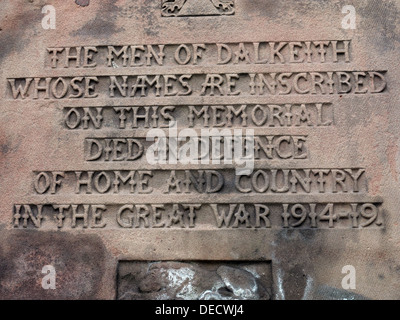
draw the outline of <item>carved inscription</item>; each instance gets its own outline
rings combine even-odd
[[[154,145],[142,138],[124,138],[87,138],[85,141],[85,161],[91,161],[120,162],[137,160],[143,157]],[[239,154],[245,154],[250,148],[254,156],[254,160],[267,159],[306,159],[308,154],[307,149],[307,136],[280,136],[256,136],[252,137],[250,142],[246,137],[241,138],[240,144],[242,147]],[[204,155],[210,155],[210,160],[223,160],[226,153],[231,155],[235,144],[234,137],[226,137],[214,139],[211,135],[206,141],[205,138],[197,139],[196,150],[202,150],[198,154],[198,158],[192,158],[192,161],[201,160]],[[176,140],[176,138],[167,137],[158,139],[159,143],[167,146],[165,153],[158,156],[163,160],[168,161],[173,157],[178,160],[188,156],[189,149],[192,145],[192,141],[186,143],[186,141],[176,143],[176,151],[172,151],[168,147],[172,140]],[[216,148],[221,151],[215,155],[212,151]]]
[[[67,204],[19,204],[14,206],[13,223],[14,227],[23,229],[27,228],[74,229],[93,229],[116,228],[130,229],[173,228],[187,229],[212,227],[218,229],[224,228],[231,229],[247,228],[260,229],[289,228],[363,228],[372,226],[379,227],[382,223],[379,203],[313,203],[286,203],[281,204],[273,203],[243,203],[227,204],[209,203],[205,204],[195,203],[175,203],[151,204],[147,203],[101,204],[97,203]]]
[[[326,95],[361,94],[374,94],[383,92],[386,87],[385,72],[365,71],[330,71],[326,72],[303,72],[289,73],[285,72],[263,73],[195,74],[175,74],[137,75],[133,76],[125,75],[85,77],[57,77],[14,79],[8,79],[12,99],[31,99],[36,100],[59,99],[73,99],[82,98],[86,99],[103,98],[131,98],[156,97],[154,98],[189,96],[199,97],[210,96],[256,96],[303,95],[313,94]]]
[[[62,47],[48,47],[45,64],[47,68],[58,69],[72,68],[77,69],[86,69],[105,68],[116,69],[120,68],[127,69],[135,69],[147,67],[190,66],[203,65],[201,66],[245,65],[249,66],[256,65],[309,64],[313,63],[324,64],[335,64],[342,63],[349,64],[351,60],[351,42],[347,40],[333,41],[255,42],[244,42],[234,43],[230,42],[220,43],[193,43],[171,44],[141,44],[96,46]]]
[[[225,194],[235,193],[254,194],[302,194],[317,193],[321,194],[350,193],[367,193],[365,169],[361,168],[319,169],[315,168],[303,169],[261,169],[255,168],[250,175],[236,175],[234,170],[141,170],[67,171],[39,172],[34,173],[34,189],[37,194],[119,194],[212,194],[221,192]],[[166,181],[161,186],[159,181]]]
[[[382,198],[368,195],[369,176],[366,168],[350,166],[335,167],[309,166],[316,134],[332,130],[337,125],[335,103],[341,96],[382,95],[387,91],[387,71],[353,67],[351,40],[306,41],[109,45],[47,48],[42,75],[8,77],[6,98],[19,101],[57,101],[61,133],[85,134],[73,150],[83,165],[68,170],[39,168],[32,170],[32,194],[13,206],[12,223],[15,228],[72,229],[113,229],[128,230],[162,228],[193,229],[260,229],[271,230],[281,228],[358,229],[383,227]],[[162,13],[164,17],[233,14],[235,10],[234,0],[174,1],[162,0]],[[238,165],[244,163],[247,171],[237,171]]]
[[[177,123],[183,127],[192,128],[216,128],[247,127],[253,128],[262,127],[277,128],[284,127],[323,127],[332,126],[334,122],[333,107],[332,103],[298,103],[288,104],[252,104],[230,105],[172,105],[164,106],[160,105],[146,106],[90,107],[64,107],[64,121],[65,128],[73,130],[85,129],[98,129],[107,130],[110,126],[114,129],[169,128],[171,123]]]

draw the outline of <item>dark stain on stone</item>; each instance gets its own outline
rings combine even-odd
[[[289,18],[287,6],[284,1],[264,0],[243,0],[241,5],[243,9],[244,13],[255,15],[264,16],[268,17],[272,20],[281,20],[282,18],[289,22]],[[302,17],[315,14],[316,10],[326,7],[331,4],[331,0],[305,0],[294,2],[291,6],[290,11],[292,10]],[[293,26],[293,23],[298,23],[299,21],[290,20],[290,22]]]
[[[105,20],[99,17],[96,17],[83,26],[82,28],[73,33],[73,36],[94,36],[102,38],[106,38],[117,32],[121,31],[122,29],[117,30],[115,27],[114,23],[109,20]]]
[[[0,63],[10,54],[16,51],[21,50],[26,47],[30,39],[25,37],[26,31],[32,28],[32,23],[37,21],[41,21],[40,11],[39,13],[32,10],[33,11],[22,11],[22,13],[17,13],[12,17],[8,18],[2,22],[9,25],[9,27],[6,25],[1,28],[0,48],[1,46],[0,55]],[[24,24],[19,22],[24,21]]]
[[[105,271],[106,250],[100,238],[96,235],[89,235],[83,234],[73,235],[62,232],[47,232],[17,231],[10,232],[7,236],[1,235],[0,256],[0,299],[95,299],[99,296],[103,275]],[[52,265],[56,271],[56,290],[44,290],[40,284],[45,275],[40,272],[45,265]]]
[[[85,7],[89,5],[90,4],[90,0],[75,0],[75,3],[80,6]]]
[[[284,284],[286,298],[290,300],[300,300],[303,296],[307,281],[306,275],[302,266],[303,265],[297,264],[290,268],[289,271],[287,279],[291,279],[289,284],[288,281]],[[300,291],[299,288],[303,288]]]
[[[124,31],[124,28],[116,28],[113,17],[114,15],[119,9],[115,4],[111,2],[106,2],[97,13],[95,18],[87,22],[83,27],[76,31],[71,34],[73,37],[80,36],[84,36],[95,37],[99,38],[106,39],[110,37],[119,32]]]
[[[399,13],[396,5],[394,1],[368,1],[365,5],[357,10],[362,17],[359,22],[359,28],[368,32],[366,39],[370,42],[376,43],[376,47],[383,53],[386,53],[387,49],[394,50],[396,46],[400,41],[399,33],[395,31],[399,23]]]
[[[152,0],[145,0],[145,1],[138,9],[138,11],[142,18],[144,22],[144,32],[149,36],[158,36],[160,27],[159,26],[159,25],[155,23],[156,19],[154,15],[154,11],[152,10],[148,10],[149,7],[153,5]]]
[[[301,238],[302,241],[310,242],[314,242],[313,241],[318,232],[318,230],[314,229],[282,229],[278,234],[280,241],[291,240],[298,238]]]
[[[334,288],[326,285],[322,285],[317,288],[315,292],[314,299],[319,300],[369,300],[368,298],[362,295],[351,292],[346,290]]]
[[[275,12],[280,11],[276,8],[280,6],[279,2],[275,1],[255,0],[244,0],[243,7],[245,12],[256,13],[260,14],[261,15],[272,15],[274,11]]]
[[[315,252],[324,247],[316,230],[303,229],[287,229],[277,233],[275,243],[277,249],[274,254],[274,258],[272,262],[275,266],[275,270],[281,270],[281,280],[285,299],[290,300],[295,300],[302,299],[305,294],[308,282],[314,278],[314,274]]]
[[[8,153],[10,149],[8,145],[6,144],[4,144],[0,146],[0,149],[3,154],[4,154]]]

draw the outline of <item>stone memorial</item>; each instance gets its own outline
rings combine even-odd
[[[400,299],[400,148],[400,83],[400,1],[284,0],[101,0],[2,0],[0,16],[0,299],[240,300],[347,299]]]

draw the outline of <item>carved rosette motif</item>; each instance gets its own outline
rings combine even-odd
[[[162,15],[165,16],[177,16],[177,15],[183,6],[185,4],[186,0],[163,0],[162,7]]]
[[[235,13],[234,2],[233,0],[211,0],[211,1],[221,14],[225,14],[227,15]]]
[[[162,0],[162,16],[168,17],[179,16],[180,11],[186,2],[188,0]],[[209,0],[214,6],[217,10],[218,14],[223,15],[230,15],[235,13],[234,0]]]

